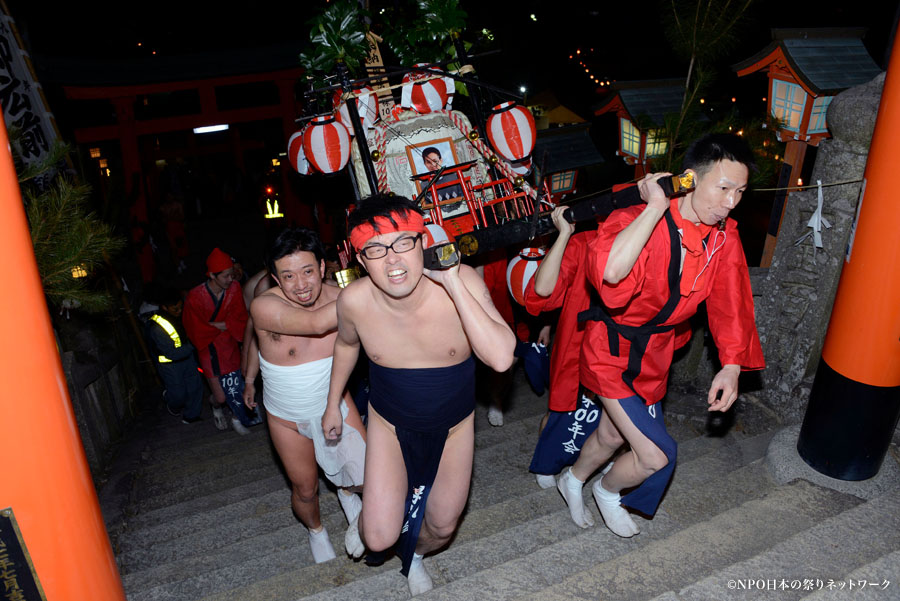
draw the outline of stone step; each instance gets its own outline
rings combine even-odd
[[[245,535],[250,537],[295,525],[289,506],[289,494],[285,484],[283,492],[276,490],[254,500],[240,499],[224,506],[208,508],[196,519],[197,501],[188,501],[182,516],[168,514],[165,520],[143,528],[135,527],[119,536],[117,547],[122,572],[130,573],[205,552],[223,544],[220,531],[225,524],[229,530],[228,542]],[[516,446],[500,445],[478,450],[468,511],[473,512],[502,498],[529,494],[536,489],[533,479],[526,472],[530,456],[520,448],[528,443],[520,441]],[[679,469],[679,478],[694,485],[706,478],[714,477],[761,456],[767,437],[755,437],[726,449],[720,459],[712,462],[704,459],[695,467],[684,461]],[[322,513],[338,510],[333,494],[322,494]],[[683,448],[689,450],[705,447],[703,440],[690,440]],[[319,488],[326,492],[324,481]],[[222,502],[218,497],[210,503]]]
[[[676,596],[682,601],[695,601],[732,596],[744,600],[767,599],[776,594],[786,601],[801,599],[810,594],[810,589],[803,591],[803,584],[806,580],[811,587],[814,582],[847,582],[847,576],[859,567],[883,557],[900,548],[900,498],[893,494],[876,498],[823,521],[775,545],[754,557],[731,565],[679,591]],[[883,572],[882,578],[897,577],[899,564],[895,564],[893,573]],[[765,582],[763,588],[749,588],[748,580]],[[735,582],[736,590],[730,590],[729,582]],[[796,588],[791,586],[792,582],[800,583]],[[846,587],[843,594],[850,595]]]
[[[555,582],[553,574],[542,575],[538,569],[525,587],[518,583],[523,600],[533,601],[544,600],[607,598],[627,601],[652,598],[668,591],[683,588],[709,575],[719,573],[728,566],[745,560],[829,518],[858,505],[862,502],[859,498],[820,487],[802,480],[798,480],[774,489],[764,497],[752,500],[673,534],[664,539],[655,540],[641,549],[611,559],[605,558],[595,561],[582,559],[588,566]],[[491,582],[489,578],[462,590],[454,599],[506,599],[515,596],[495,586],[476,593],[477,585],[486,586]],[[520,578],[529,573],[522,567],[516,573]]]
[[[196,502],[189,501],[182,516],[169,514],[163,522],[144,528],[133,525],[130,531],[120,534],[116,544],[123,570],[129,572],[180,556],[189,556],[198,545],[214,545],[220,543],[218,531],[226,523],[233,533],[246,533],[251,536],[262,531],[270,531],[291,525],[288,490],[285,483],[283,494],[276,490],[255,501],[242,499],[220,507],[207,509],[196,518]],[[526,475],[530,455],[529,442],[520,436],[517,444],[495,445],[486,449],[478,449],[469,504],[469,512],[498,500],[498,494],[508,496],[515,491],[527,494],[536,488],[531,477]],[[712,455],[700,456],[697,468],[690,468],[690,462],[682,462],[676,483],[683,481],[693,486],[704,480],[726,472],[761,456],[769,437],[761,436],[727,447],[712,460]],[[322,494],[322,512],[328,511],[331,503],[333,495]],[[692,440],[685,446],[689,450],[704,446],[701,440]],[[320,490],[327,491],[328,486],[320,481]],[[269,489],[272,483],[268,480],[265,489]],[[173,551],[168,547],[178,547],[178,551]]]
[[[506,500],[483,509],[467,513],[453,542],[448,549],[426,561],[438,585],[505,562],[511,558],[521,558],[547,547],[582,538],[582,531],[573,524],[562,500],[554,489],[532,492],[529,496]],[[358,575],[364,580],[350,582],[346,586],[337,588],[326,579],[326,585],[320,584],[318,578],[300,578],[288,572],[239,589],[212,596],[210,601],[231,598],[274,599],[294,599],[313,594],[322,599],[342,599],[348,596],[369,599],[393,598],[394,593],[409,596],[404,579],[399,574],[399,561],[392,559],[390,574],[374,571]],[[761,494],[771,484],[762,461],[758,461],[733,473],[735,482],[753,482],[749,487]],[[653,522],[641,521],[651,530],[666,532],[678,526],[672,518],[659,514]],[[748,498],[748,492],[729,485],[736,493],[732,501],[735,506]],[[591,529],[604,538],[620,540],[603,527]],[[580,544],[570,550],[576,558],[585,552]],[[596,510],[592,508],[594,514],[599,521]]]

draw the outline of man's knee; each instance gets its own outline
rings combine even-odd
[[[382,551],[392,547],[399,537],[399,529],[393,528],[379,520],[368,520],[362,522],[360,531],[366,547],[372,551]]]
[[[309,503],[317,500],[318,492],[318,478],[308,482],[304,481],[296,482],[292,483],[292,487],[293,495],[302,503]]]
[[[616,427],[611,424],[606,428],[602,423],[595,431],[595,435],[601,447],[614,450],[622,446],[626,442]]]
[[[669,462],[668,458],[664,452],[658,448],[655,447],[650,451],[639,454],[636,454],[637,467],[644,472],[648,477],[654,473],[662,469],[667,466]]]
[[[441,541],[448,540],[453,534],[458,526],[459,516],[452,517],[448,516],[436,516],[426,515],[423,526],[433,538]]]

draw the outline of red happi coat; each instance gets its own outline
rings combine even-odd
[[[576,410],[579,386],[579,356],[585,328],[579,326],[577,319],[578,313],[588,308],[590,303],[590,285],[586,279],[585,266],[585,255],[588,245],[597,235],[595,230],[572,235],[566,247],[560,266],[558,278],[552,293],[547,297],[539,296],[534,289],[534,277],[530,280],[525,291],[525,308],[533,315],[561,308],[556,328],[550,362],[549,410],[563,412]]]
[[[735,221],[729,218],[726,222],[724,241],[716,252],[712,254],[708,264],[696,283],[697,288],[685,296],[681,295],[673,312],[661,325],[683,324],[696,313],[699,304],[705,300],[712,335],[718,350],[721,364],[739,364],[743,370],[763,369],[765,364],[755,324],[753,303],[748,270]],[[669,297],[668,267],[672,256],[670,231],[665,218],[659,221],[628,276],[615,285],[602,280],[612,244],[617,235],[645,209],[644,205],[615,210],[599,228],[597,236],[588,247],[586,261],[586,277],[599,294],[609,316],[618,324],[642,326],[657,315]],[[612,355],[608,326],[602,321],[588,321],[585,325],[585,340],[581,347],[580,377],[582,384],[603,397],[618,399],[638,394],[648,405],[658,402],[664,395],[674,350],[686,341],[690,332],[683,327],[652,334],[640,363],[640,370],[633,382],[634,390],[622,379],[628,365],[631,342],[618,334],[618,356]],[[711,251],[713,247],[714,230],[708,243]]]
[[[183,324],[190,340],[197,350],[201,368],[206,376],[224,375],[240,369],[241,359],[239,344],[242,340],[248,317],[243,298],[240,284],[235,281],[225,291],[222,298],[218,303],[205,282],[197,286],[190,291],[185,302],[182,318]],[[213,326],[208,322],[223,322],[227,325],[224,332]]]

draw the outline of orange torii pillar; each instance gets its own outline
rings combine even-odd
[[[0,300],[0,332],[4,333],[0,350],[0,372],[5,389],[0,397],[0,516],[0,530],[3,545],[0,549],[0,596],[5,600],[12,591],[24,599],[125,601],[125,595],[105,526],[75,419],[40,280],[5,126],[0,118],[0,255],[8,269],[10,285]]]
[[[877,474],[900,416],[900,234],[900,205],[898,201],[897,170],[900,156],[900,44],[894,43],[865,172],[864,190],[855,227],[850,240],[821,357],[798,441],[799,455],[812,467],[825,475],[844,480],[864,480]]]

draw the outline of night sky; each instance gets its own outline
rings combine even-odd
[[[671,21],[671,4],[665,1],[587,2],[528,0],[461,0],[461,6],[468,13],[469,39],[481,28],[489,28],[496,38],[492,48],[475,48],[479,50],[502,49],[502,53],[476,63],[484,79],[513,90],[524,84],[531,94],[551,87],[564,102],[582,113],[598,99],[595,87],[581,68],[567,58],[579,48],[585,53],[592,74],[618,80],[684,77],[688,64],[672,52],[663,32]],[[163,1],[150,3],[54,3],[52,14],[45,3],[32,0],[6,0],[33,55],[105,57],[147,56],[152,51],[167,55],[247,48],[295,39],[308,39],[307,21],[321,2],[260,3],[265,10],[248,10],[252,3],[237,11],[227,9],[224,3]],[[865,42],[876,62],[884,66],[886,49],[899,3],[886,0],[797,0],[755,0],[738,31],[740,42],[719,60],[722,86],[734,80],[728,66],[761,50],[770,40],[771,27],[868,27]],[[373,12],[393,2],[372,2]]]

